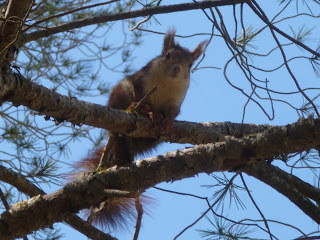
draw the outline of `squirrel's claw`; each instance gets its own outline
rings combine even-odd
[[[153,129],[159,133],[159,134],[163,134],[168,132],[172,129],[173,125],[173,119],[167,117],[160,113],[155,114],[157,113],[150,112],[149,114],[149,118],[151,119],[153,127]]]

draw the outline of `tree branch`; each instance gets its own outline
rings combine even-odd
[[[319,190],[304,182],[296,177],[291,175],[280,169],[270,164],[263,162],[253,164],[249,164],[242,169],[245,173],[258,179],[267,184],[285,196],[291,201],[307,215],[319,224],[320,222],[320,208],[313,203],[309,198],[314,195],[314,193],[318,192],[317,194],[319,194]],[[303,190],[302,186],[307,186],[307,191]],[[319,195],[315,199],[319,200]],[[311,194],[304,195],[306,192]]]
[[[40,189],[28,180],[22,175],[0,165],[0,180],[9,184],[17,188],[21,192],[26,194],[30,197],[41,195],[45,195],[46,193]],[[97,229],[83,220],[75,214],[70,214],[64,221],[72,227],[78,231],[82,233],[89,238],[99,240],[117,240],[109,235]]]
[[[105,200],[109,197],[107,189],[118,189],[131,192],[135,192],[141,189],[146,189],[162,182],[174,181],[193,176],[200,173],[207,173],[230,170],[253,161],[273,158],[284,152],[286,153],[299,152],[320,146],[320,119],[307,118],[309,119],[302,119],[298,122],[278,129],[271,129],[263,133],[238,139],[231,137],[227,138],[225,142],[197,146],[155,157],[135,162],[126,167],[118,168],[114,167],[107,170],[93,174],[89,174],[77,181],[68,184],[63,188],[53,193],[42,196],[37,196],[29,200],[11,206],[11,210],[5,212],[1,215],[0,228],[0,239],[6,239],[23,236],[37,229],[49,226],[55,222],[62,221],[70,214],[85,208],[96,205]],[[313,213],[307,211],[307,215],[320,224],[320,210],[312,208]],[[34,221],[21,221],[26,215]]]
[[[0,47],[0,59],[1,65],[7,53],[7,50],[13,45],[18,38],[21,28],[25,20],[29,13],[31,8],[34,1],[32,0],[9,0],[8,3],[7,8],[4,15],[4,21],[1,21]],[[7,57],[10,61],[13,59],[14,51]]]
[[[0,165],[0,180],[9,184],[15,187],[21,192],[26,194],[31,197],[45,194],[45,192],[44,191],[40,189],[31,182],[25,178],[26,177],[21,174],[17,173],[12,170]]]
[[[20,43],[21,45],[26,43],[32,41],[58,33],[95,24],[127,19],[130,19],[138,17],[142,17],[151,15],[169,13],[183,11],[198,9],[203,8],[203,9],[213,7],[224,6],[238,4],[250,1],[251,0],[212,0],[210,1],[203,1],[195,3],[187,3],[171,5],[160,6],[147,8],[133,11],[114,14],[83,19],[59,25],[59,26],[33,32],[28,34],[24,34],[21,36]]]
[[[58,122],[67,121],[73,124],[78,125],[84,124],[110,130],[134,137],[140,137],[159,138],[152,129],[152,124],[148,118],[139,116],[119,110],[110,108],[97,104],[89,103],[62,95],[43,86],[35,83],[18,74],[9,71],[4,73],[2,79],[0,79],[0,102],[9,101],[15,106],[23,105],[32,110],[37,111],[41,115],[52,117]],[[172,130],[161,137],[160,140],[173,142],[197,144],[203,144],[211,142],[223,141],[226,135],[239,136],[252,134],[277,127],[266,125],[244,124],[232,123],[228,122],[224,123],[194,123],[182,121],[175,121]]]
[[[288,39],[292,42],[303,48],[314,55],[315,56],[320,57],[320,53],[310,48],[304,44],[302,42],[295,39],[279,29],[273,24],[270,22],[265,14],[258,4],[253,0],[253,2],[258,9],[257,10],[251,2],[248,2],[248,4],[254,12],[261,20],[267,24],[267,26],[273,30],[274,30],[284,37]]]
[[[293,80],[294,80],[296,86],[299,91],[304,97],[312,106],[318,117],[320,117],[320,114],[315,104],[304,91],[303,92],[297,80],[288,64],[287,58],[285,53],[277,37],[274,32],[277,28],[276,28],[268,21],[269,23],[268,25],[272,35],[278,46],[284,61],[284,63],[288,72]],[[311,49],[307,48],[304,44],[305,47],[304,48],[311,52],[315,54],[319,57],[320,55]],[[251,3],[248,3],[248,4],[256,13],[256,10]],[[262,12],[264,14],[263,12],[262,9],[260,9],[259,4],[258,6],[254,0],[253,1],[255,4]],[[295,43],[299,41],[297,41],[292,38],[288,38]],[[264,20],[268,20],[265,15],[263,15]],[[301,44],[297,44],[300,45],[301,47]],[[288,35],[287,38],[289,37]]]
[[[93,226],[76,215],[74,214],[70,214],[64,221],[67,223],[73,228],[80,232],[90,239],[101,240],[117,240],[117,239],[108,234],[105,233],[99,230]]]

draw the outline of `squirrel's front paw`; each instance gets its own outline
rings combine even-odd
[[[156,131],[160,134],[163,134],[168,132],[172,129],[173,123],[173,119],[171,118],[169,118],[160,113],[149,113],[149,118],[152,120],[153,128]]]
[[[139,102],[132,102],[128,108],[127,107],[127,111],[133,111],[143,114],[149,114],[151,112],[151,108],[150,105],[146,104],[140,104],[138,107]]]

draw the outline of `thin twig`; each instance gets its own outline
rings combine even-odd
[[[143,23],[148,21],[152,16],[153,15],[149,15],[148,17],[144,19],[139,22],[132,28],[130,28],[130,23],[129,19],[127,20],[128,24],[128,28],[131,32],[132,31],[136,29]],[[156,6],[157,7],[159,6],[162,0],[159,0]],[[134,2],[132,2],[132,3],[129,10],[130,11],[132,7]]]
[[[0,187],[0,198],[3,203],[3,205],[4,205],[6,210],[9,211],[10,207],[4,194],[2,190],[1,189]]]
[[[220,198],[219,198],[212,204],[211,204],[209,208],[197,218],[194,222],[183,229],[180,233],[175,236],[174,240],[175,240],[182,235],[185,231],[193,226],[199,221],[214,207],[220,200]]]
[[[244,123],[245,113],[246,115],[246,110],[247,106],[252,98],[253,93],[254,94],[256,87],[255,85],[254,87],[251,94],[249,96],[243,108],[243,112],[242,119],[241,123],[243,124]]]
[[[267,229],[271,240],[273,239],[268,223],[265,217],[264,216],[264,215],[256,203],[251,194],[250,191],[247,186],[242,173],[240,173],[240,176],[243,184],[252,202],[258,211],[262,218]]]
[[[133,240],[137,240],[138,238],[141,227],[142,216],[143,214],[143,209],[142,204],[141,204],[139,195],[135,197],[135,203],[137,214],[137,218],[136,223],[135,230],[133,238]]]
[[[22,44],[41,38],[50,36],[50,35],[78,28],[83,27],[94,24],[103,23],[114,21],[134,18],[138,17],[158,14],[162,14],[175,12],[192,10],[199,9],[199,5],[204,8],[208,8],[214,6],[223,6],[235,4],[235,0],[214,0],[212,1],[201,1],[196,4],[192,3],[185,3],[172,5],[168,5],[149,8],[136,10],[131,12],[125,12],[100,16],[78,20],[66,23],[50,28],[33,32],[28,34],[22,34],[25,36],[21,36]],[[240,3],[250,1],[248,0],[238,0],[236,4]]]
[[[135,111],[139,111],[142,105],[143,105],[150,95],[154,93],[157,89],[157,88],[155,85],[144,97],[140,100],[133,110]]]
[[[213,215],[228,221],[234,224],[235,225],[239,225],[256,227],[267,233],[269,232],[263,228],[259,225],[254,223],[253,224],[249,223],[245,223],[241,222],[244,220],[236,221],[219,214],[214,211],[209,202],[208,197],[203,197],[192,194],[179,192],[174,191],[157,187],[152,187],[158,190],[166,192],[184,196],[188,196],[199,199],[204,200],[205,200]],[[290,225],[287,226],[292,227],[296,229],[301,233],[305,235],[305,234],[298,229]],[[250,219],[247,221],[255,221]],[[275,221],[271,220],[269,221],[273,221],[273,222]],[[276,238],[274,235],[272,236]]]
[[[319,199],[319,194],[315,195],[316,192],[319,192],[319,189],[315,188],[296,177],[270,164],[265,163],[263,160],[255,164],[248,164],[241,170],[245,173],[256,178],[270,186],[293,202],[296,206],[302,210],[305,214],[318,223],[320,222],[319,218],[320,211],[317,205],[312,201],[314,197]]]
[[[22,32],[25,32],[31,28],[43,22],[56,18],[61,17],[66,15],[71,14],[75,12],[84,10],[90,8],[92,8],[108,4],[120,1],[121,0],[112,0],[110,1],[104,2],[90,5],[74,9],[70,10],[71,11],[64,12],[60,14],[52,15],[46,18],[40,20],[31,25],[24,29],[23,30]]]
[[[295,84],[299,91],[312,106],[318,117],[320,117],[320,114],[316,106],[312,100],[303,92],[296,78],[292,72],[290,67],[289,67],[285,53],[277,37],[274,32],[274,30],[275,30],[282,35],[284,35],[277,31],[273,25],[269,21],[267,17],[260,7],[259,6],[254,0],[251,1],[256,5],[257,9],[256,9],[254,5],[250,2],[248,2],[248,4],[255,13],[268,25],[271,33],[278,46],[284,61],[286,67],[288,72],[295,83]],[[307,48],[306,46],[302,44],[306,50],[307,50],[315,55],[320,57],[320,54],[319,54],[311,49]],[[287,35],[288,36],[287,38],[296,43],[300,46],[302,47],[296,40]],[[259,12],[260,10],[261,14]]]
[[[271,28],[277,32],[284,37],[288,39],[306,50],[318,57],[320,57],[320,53],[317,52],[307,46],[306,45],[290,36],[276,27],[269,21],[265,14],[255,0],[252,0],[251,2],[247,2],[247,3],[257,15],[259,18],[267,24],[269,28]],[[252,8],[253,4],[251,3],[252,1],[254,4],[261,13],[261,14]]]

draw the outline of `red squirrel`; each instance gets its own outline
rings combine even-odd
[[[180,46],[175,40],[175,30],[167,31],[167,33],[164,38],[162,51],[160,55],[149,62],[140,70],[135,73],[124,78],[113,88],[109,98],[108,107],[125,110],[134,106],[156,86],[156,90],[145,100],[142,112],[148,112],[153,124],[155,130],[161,134],[171,129],[174,120],[180,112],[180,108],[189,86],[190,80],[190,72],[192,64],[203,54],[207,41],[202,42],[192,51]],[[117,167],[132,163],[136,154],[142,154],[155,148],[160,142],[154,139],[128,137],[109,130],[109,138],[105,147],[99,148],[92,152],[89,156],[78,163],[76,167],[88,172],[96,170],[98,166],[103,168],[107,168],[117,165]],[[118,227],[124,224],[126,220],[134,218],[135,210],[134,199],[124,198],[117,198],[115,199],[110,199],[102,203],[99,208],[92,208],[90,217],[94,222],[113,227]],[[105,160],[99,165],[101,158]]]

